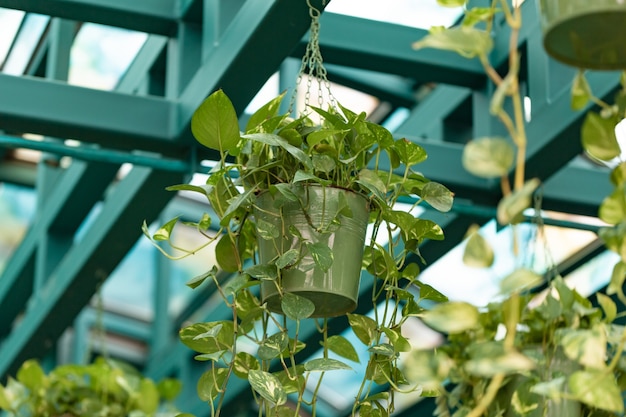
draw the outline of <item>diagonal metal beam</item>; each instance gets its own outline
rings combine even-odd
[[[13,373],[23,361],[31,357],[40,357],[53,343],[79,312],[91,297],[102,280],[106,278],[126,254],[141,234],[140,225],[144,219],[150,222],[154,220],[172,196],[165,190],[165,186],[183,181],[182,174],[153,171],[147,168],[135,168],[113,189],[104,203],[102,209],[81,240],[75,243],[48,280],[39,298],[29,306],[23,318],[5,340],[0,349],[0,375],[6,376]]]
[[[176,27],[176,22],[181,16],[182,12],[177,6],[179,2],[175,0],[130,1],[124,0],[48,0],[44,1],[36,0],[0,0],[0,7],[9,8],[85,22],[90,22],[150,33],[169,35],[173,33]]]
[[[35,133],[55,137],[74,138],[90,142],[95,142],[124,149],[141,148],[157,151],[160,143],[166,145],[173,133],[173,118],[176,107],[175,103],[156,97],[142,97],[116,92],[96,90],[28,77],[17,77],[0,74],[0,91],[4,92],[0,105],[0,130]]]
[[[277,70],[284,59],[297,45],[311,23],[307,4],[303,1],[281,0],[271,1],[247,1],[222,35],[219,43],[210,54],[208,58],[188,84],[180,98],[180,111],[178,136],[182,141],[192,142],[189,127],[191,116],[200,103],[214,90],[221,88],[229,95],[238,113],[242,112],[268,78]],[[313,0],[312,5],[323,10],[322,0]]]
[[[437,82],[468,87],[477,88],[485,84],[486,78],[478,60],[469,60],[452,53],[433,49],[413,50],[411,44],[427,35],[428,31],[394,24],[324,12],[321,18],[320,44],[325,62],[340,65],[408,77],[421,82]],[[305,38],[296,51],[291,55],[300,58],[303,54],[307,39]]]
[[[0,279],[0,309],[4,318],[0,321],[0,338],[5,336],[9,331],[16,317],[25,309],[27,301],[32,293],[33,289],[35,255],[40,239],[51,228],[69,233],[75,232],[96,201],[100,200],[101,194],[92,192],[95,190],[104,190],[113,178],[117,170],[116,166],[96,163],[88,164],[76,161],[70,166],[57,183],[55,188],[46,204],[46,209],[41,217],[37,218],[35,223],[31,226],[23,240],[10,259]]]

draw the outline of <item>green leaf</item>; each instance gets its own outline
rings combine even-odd
[[[137,402],[141,410],[148,415],[153,415],[157,410],[159,406],[159,392],[155,384],[152,380],[145,378],[141,380],[138,394],[142,400]]]
[[[492,377],[498,373],[502,373],[506,375],[530,370],[534,368],[536,363],[521,353],[515,351],[511,351],[495,356],[490,356],[474,358],[467,361],[464,368],[470,374],[482,377]]]
[[[422,162],[427,159],[427,153],[423,147],[413,142],[403,138],[398,140],[394,142],[394,148],[396,152],[399,157],[401,162],[408,166],[411,166]]]
[[[246,125],[246,132],[250,131],[259,126],[264,122],[276,116],[277,116],[282,101],[285,95],[284,91],[283,93],[276,97],[271,100],[256,111],[251,115]]]
[[[282,148],[294,157],[308,169],[312,170],[313,166],[312,162],[308,155],[301,149],[290,144],[283,138],[281,136],[269,133],[254,133],[241,136],[244,138],[271,146],[276,146]]]
[[[37,390],[45,387],[44,386],[45,379],[46,379],[44,371],[36,360],[28,360],[23,363],[18,371],[17,376],[17,380],[25,386],[31,390]]]
[[[281,183],[280,184],[276,184],[272,186],[281,193],[281,194],[287,201],[296,202],[299,200],[298,196],[293,192],[291,184]]]
[[[183,344],[195,351],[201,353],[214,353],[231,347],[233,342],[234,334],[234,327],[232,321],[217,321],[206,323],[196,323],[180,330],[179,337]],[[220,330],[215,337],[210,337],[196,338],[201,334],[208,334],[214,328],[220,326]]]
[[[420,288],[419,295],[419,299],[429,300],[437,302],[447,302],[448,300],[447,296],[446,296],[431,286],[425,283],[418,281],[413,282]]]
[[[542,283],[544,279],[540,275],[526,268],[518,268],[504,278],[500,283],[500,292],[503,294],[511,294],[515,292],[521,292],[532,288]]]
[[[422,319],[427,325],[436,330],[445,333],[460,333],[477,327],[479,323],[479,314],[478,309],[469,303],[456,301],[452,301],[435,305],[432,309],[424,312]]]
[[[612,372],[595,371],[578,371],[571,375],[568,382],[568,385],[571,392],[578,400],[592,407],[607,411],[621,414],[624,410],[624,405],[619,386],[617,385]]]
[[[255,265],[248,268],[243,272],[259,280],[266,280],[264,281],[276,280],[278,276],[278,272],[275,265],[259,264],[261,265]]]
[[[584,74],[584,70],[579,70],[576,75],[572,84],[571,91],[571,108],[576,111],[583,109],[589,101],[592,96],[592,92]]]
[[[290,249],[284,253],[276,260],[275,264],[277,268],[281,269],[290,267],[294,265],[298,261],[301,252],[297,249]]]
[[[223,234],[215,247],[215,255],[220,268],[227,272],[237,272],[239,269],[239,264],[237,261],[239,258],[239,254],[235,243],[232,236],[228,234]]]
[[[495,13],[500,9],[488,7],[473,7],[473,8],[465,10],[464,19],[463,17],[462,25],[467,26],[473,26],[481,22],[487,22],[491,20]]]
[[[333,254],[329,246],[323,242],[309,243],[307,242],[306,246],[312,257],[315,263],[321,270],[325,272],[329,270],[333,263]]]
[[[293,320],[301,320],[309,317],[315,312],[315,304],[307,298],[291,293],[286,292],[281,299],[281,308],[287,317]]]
[[[225,381],[229,371],[225,368],[212,368],[202,374],[197,384],[197,392],[199,397],[202,401],[209,402],[214,400],[220,393],[223,387]]]
[[[467,171],[476,176],[489,179],[494,178],[498,178],[508,174],[513,166],[515,152],[510,142],[504,138],[498,137],[483,137],[469,141],[463,149],[462,162],[463,166]]]
[[[614,265],[610,282],[607,288],[607,294],[610,295],[617,294],[621,294],[623,285],[626,278],[626,263],[620,261]]]
[[[519,223],[523,217],[523,212],[532,205],[532,195],[542,182],[538,178],[532,178],[534,179],[527,180],[523,187],[502,198],[498,204],[497,211],[497,220],[502,225],[514,224]]]
[[[622,222],[624,218],[626,218],[626,185],[616,186],[609,196],[605,197],[600,206],[598,215],[601,220],[612,225]]]
[[[382,330],[388,338],[390,343],[393,347],[395,352],[408,352],[411,350],[411,346],[409,342],[406,338],[402,336],[400,332],[394,329],[383,327],[382,326]]]
[[[605,322],[610,323],[615,319],[617,315],[617,307],[615,302],[611,298],[606,295],[599,292],[595,294],[599,305],[601,306],[605,316]]]
[[[371,344],[375,339],[376,335],[377,325],[376,321],[369,317],[363,315],[355,314],[347,314],[348,320],[351,327],[353,331],[360,341],[367,346]]]
[[[440,6],[447,7],[463,7],[465,4],[467,0],[437,0],[437,2]]]
[[[330,181],[326,180],[324,180],[312,174],[305,172],[301,170],[298,170],[294,176],[292,183],[304,182],[308,182],[311,181],[324,185],[330,185]]]
[[[328,337],[325,343],[327,348],[334,353],[342,357],[358,363],[360,362],[357,352],[353,345],[344,337],[340,335],[335,335]]]
[[[192,289],[194,289],[201,285],[205,280],[211,277],[215,277],[215,275],[217,271],[215,267],[210,270],[204,273],[199,275],[192,278],[188,281],[187,280],[186,285]]]
[[[451,28],[431,28],[431,32],[426,36],[413,44],[413,49],[430,48],[452,51],[467,58],[473,58],[477,56],[484,56],[488,54],[493,47],[493,42],[488,32],[469,26],[456,26]]]
[[[237,377],[244,379],[248,379],[248,374],[250,370],[260,370],[260,364],[258,360],[252,355],[246,352],[238,352],[235,357],[233,363],[233,371]]]
[[[240,139],[240,134],[236,111],[231,101],[222,90],[217,90],[206,99],[202,103],[193,114],[191,122],[191,130],[197,141],[206,147],[220,151],[222,153],[231,150],[236,146]]]
[[[248,374],[248,380],[253,389],[263,398],[277,405],[281,405],[285,403],[287,399],[286,393],[282,385],[276,376],[272,375],[271,373],[260,370],[250,370]]]
[[[304,363],[305,370],[312,372],[322,372],[336,370],[353,370],[353,368],[343,362],[335,359],[325,358],[316,358],[308,361]]]
[[[157,388],[161,397],[166,401],[173,401],[180,393],[182,389],[182,383],[180,380],[172,378],[166,378],[159,381],[157,385]]]
[[[231,219],[241,208],[250,204],[251,204],[256,189],[249,189],[240,194],[237,195],[229,200],[228,201],[228,206],[224,212],[222,217],[219,224],[226,227]]]
[[[377,174],[375,171],[364,169],[359,172],[358,177],[357,183],[361,184],[364,188],[376,195],[379,199],[383,200],[386,192],[386,188],[385,184]]]
[[[179,217],[175,217],[167,222],[156,231],[153,235],[153,239],[157,241],[169,241],[171,236],[172,231],[179,219]]]
[[[602,369],[606,368],[605,357],[606,356],[607,336],[603,327],[596,326],[591,329],[572,329],[566,328],[557,330],[557,339],[565,354],[568,358],[579,363],[588,368]]]
[[[283,351],[288,347],[289,343],[289,336],[283,332],[279,332],[267,338],[260,346],[258,352],[258,356],[263,360],[270,360],[280,356]]]
[[[272,240],[276,239],[280,237],[280,231],[276,224],[272,222],[265,220],[261,217],[256,219],[256,230],[258,236],[265,240]]]
[[[442,212],[448,212],[452,208],[453,202],[453,193],[444,186],[436,182],[429,182],[422,187],[421,197],[434,208]]]
[[[586,116],[581,129],[581,139],[584,150],[593,157],[605,161],[609,161],[619,156],[621,152],[615,133],[616,119],[613,117],[606,119],[596,112],[589,111]]]
[[[470,235],[465,245],[462,259],[464,264],[471,267],[482,268],[492,267],[494,260],[494,253],[491,246],[484,237],[480,234],[478,226],[474,224],[475,228],[470,231]]]

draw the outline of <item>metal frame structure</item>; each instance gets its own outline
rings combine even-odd
[[[282,85],[290,87],[293,63],[303,54],[310,20],[305,0],[46,0],[0,0],[0,6],[49,15],[52,21],[23,76],[0,75],[0,131],[0,181],[36,186],[38,197],[37,217],[0,277],[0,376],[12,375],[24,359],[46,355],[87,304],[100,284],[117,266],[141,235],[141,222],[156,220],[173,197],[164,187],[187,180],[203,160],[213,156],[196,150],[189,128],[192,112],[208,94],[220,87],[228,93],[240,114],[273,72],[283,71]],[[471,137],[502,133],[488,112],[488,97],[492,89],[478,62],[437,50],[412,51],[411,44],[427,34],[424,30],[328,13],[322,14],[320,43],[330,80],[375,95],[391,109],[408,108],[411,116],[393,133],[421,144],[430,156],[420,169],[430,178],[449,186],[458,200],[451,214],[437,217],[446,234],[445,243],[426,243],[421,252],[432,263],[461,241],[469,224],[489,221],[500,195],[499,183],[472,177],[461,168],[462,143]],[[579,134],[584,112],[570,110],[569,86],[575,71],[552,60],[543,52],[535,2],[528,0],[523,5],[524,28],[518,40],[522,56],[522,81],[533,107],[527,127],[529,142],[526,172],[545,181],[544,209],[595,217],[599,204],[610,189],[606,170],[582,160]],[[114,91],[100,91],[67,84],[69,50],[81,22],[92,22],[149,33],[147,41]],[[181,315],[172,319],[167,313],[166,279],[163,269],[156,279],[154,323],[135,323],[135,336],[150,347],[144,370],[155,378],[172,375],[191,380],[198,371],[191,364],[191,354],[176,341],[177,328],[192,314],[219,315],[220,311],[196,311],[210,294],[210,287],[199,293]],[[23,147],[41,149],[48,156],[32,170],[21,169],[6,150]],[[591,73],[588,80],[596,96],[608,97],[618,88],[620,78],[611,73]],[[506,70],[508,53],[507,28],[503,25],[495,28],[496,46],[492,56],[498,70]],[[231,415],[247,415],[240,400],[231,402]],[[96,217],[78,241],[75,236],[88,215]],[[205,413],[192,388],[183,401],[197,401],[196,415]],[[48,137],[44,142],[31,142],[20,137],[24,132]],[[55,163],[55,154],[74,157],[68,168]],[[133,163],[132,171],[120,180],[118,174],[121,163]],[[66,137],[81,141],[81,146],[70,148],[62,143]],[[130,337],[132,326],[119,324],[120,332]],[[81,316],[80,334],[85,334],[88,320]],[[336,319],[332,325],[345,329],[346,320]],[[599,253],[588,250],[579,263]],[[322,0],[313,0],[314,5],[323,10]],[[233,387],[231,399],[240,393]]]

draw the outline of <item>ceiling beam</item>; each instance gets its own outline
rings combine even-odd
[[[55,137],[76,139],[124,149],[149,149],[156,152],[159,148],[159,144],[167,145],[173,135],[173,121],[176,110],[176,104],[159,97],[137,96],[116,92],[97,90],[29,77],[17,77],[0,74],[0,89],[3,93],[3,98],[0,102],[0,130],[22,133],[33,133]]]
[[[180,97],[180,110],[178,138],[184,142],[189,143],[193,141],[189,128],[191,117],[194,111],[209,94],[219,88],[223,89],[229,97],[240,115],[260,88],[273,73],[278,70],[280,65],[296,46],[310,26],[310,19],[308,7],[305,1],[281,0],[271,1],[247,1],[222,35],[219,42],[212,51],[208,58],[193,77]],[[313,0],[312,5],[323,10],[322,0]]]
[[[115,0],[0,0],[0,7],[8,8],[84,22],[91,22],[143,32],[165,35],[170,35],[175,32],[177,21],[181,17],[182,11],[178,6],[178,0],[161,0],[139,1]]]
[[[321,29],[319,38],[322,55],[327,63],[409,77],[419,82],[436,82],[474,88],[484,85],[487,79],[478,60],[470,60],[449,52],[432,49],[412,50],[412,44],[428,34],[427,30],[331,13],[324,13],[320,20]],[[308,35],[291,55],[298,58],[303,55]]]
[[[145,219],[149,224],[156,218],[172,196],[164,187],[183,181],[182,174],[155,171],[147,168],[135,168],[115,187],[104,202],[102,209],[79,242],[75,243],[50,276],[40,296],[29,305],[22,319],[4,341],[0,349],[0,373],[5,379],[8,374],[13,374],[24,360],[33,357],[39,357],[52,346],[59,336],[71,323],[92,296],[97,288],[129,251],[141,234],[140,226]]]
[[[0,308],[3,318],[0,322],[0,339],[8,334],[15,319],[26,307],[27,302],[33,291],[34,276],[36,251],[42,237],[46,236],[50,229],[60,230],[66,233],[74,233],[93,206],[102,196],[103,191],[114,177],[117,170],[116,166],[95,163],[89,164],[76,161],[60,177],[45,203],[46,208],[29,229],[24,238],[8,262],[0,278]]]

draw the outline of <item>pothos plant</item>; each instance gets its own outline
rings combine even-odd
[[[171,417],[180,415],[173,403],[181,389],[180,381],[173,379],[165,379],[157,383],[150,379],[144,377],[135,369],[128,364],[110,359],[99,358],[89,365],[70,364],[60,365],[47,374],[36,360],[25,361],[17,372],[16,379],[10,377],[6,385],[0,385],[0,408],[13,417]]]
[[[445,186],[430,181],[413,167],[428,157],[422,147],[405,139],[395,139],[387,129],[338,104],[325,109],[311,106],[308,111],[321,121],[314,123],[308,113],[295,118],[279,112],[282,94],[251,115],[242,133],[234,108],[226,94],[219,90],[208,96],[192,117],[192,132],[200,144],[219,152],[219,158],[204,185],[175,185],[169,189],[193,191],[205,196],[218,220],[206,213],[199,221],[186,222],[207,238],[205,245],[214,245],[216,263],[207,266],[207,272],[191,280],[188,285],[195,288],[207,279],[214,285],[232,316],[229,320],[195,323],[180,330],[181,341],[199,354],[195,358],[209,363],[198,383],[199,397],[210,405],[212,415],[219,415],[232,377],[248,380],[262,416],[299,416],[304,408],[316,415],[317,396],[323,377],[332,371],[352,369],[350,363],[366,361],[364,379],[354,401],[353,412],[365,416],[387,416],[394,408],[394,394],[406,381],[398,365],[399,354],[411,348],[402,330],[405,320],[421,312],[420,298],[445,299],[440,293],[419,281],[420,244],[426,239],[443,240],[442,228],[432,221],[414,216],[413,208],[424,201],[441,212],[451,209],[453,195]],[[332,304],[330,291],[316,298],[308,291],[289,290],[293,274],[319,274],[327,281],[344,281],[342,274],[332,274],[332,267],[348,262],[348,258],[357,258],[357,274],[363,268],[371,286],[371,316],[351,313],[356,304],[328,313],[323,305]],[[367,238],[349,248],[347,255],[335,256],[338,250],[327,237],[352,221],[361,208],[365,210],[365,225],[370,224]],[[344,335],[329,332],[329,316],[345,315],[357,339],[366,347],[357,349]],[[305,337],[306,329],[317,328],[321,342],[320,358],[301,358],[299,354],[312,339]],[[172,219],[152,234],[144,224],[144,233],[155,242],[170,241],[180,219]],[[288,206],[300,212],[300,225],[282,222]],[[346,202],[350,197],[335,197],[331,190],[342,190],[360,200],[356,208]],[[197,249],[176,248],[179,254],[165,255],[175,258],[197,253]],[[308,196],[314,192],[323,194],[322,203],[311,203]],[[268,258],[261,257],[258,249],[269,245],[273,250]],[[320,211],[322,220],[313,219],[312,212]],[[261,204],[270,195],[271,205]],[[227,280],[222,279],[224,272],[231,274]],[[366,350],[367,358],[356,352]],[[421,288],[419,297],[412,289]],[[271,300],[264,292],[272,292]]]
[[[573,110],[582,110],[590,101],[596,105],[597,109],[587,111],[581,129],[581,141],[583,149],[592,158],[612,166],[609,177],[613,188],[612,192],[604,199],[599,208],[598,217],[608,225],[599,229],[598,233],[608,249],[618,254],[620,258],[614,267],[612,277],[606,292],[611,295],[615,294],[626,306],[626,297],[623,291],[623,286],[626,279],[626,161],[623,160],[621,147],[616,132],[621,131],[621,135],[626,138],[626,126],[623,121],[626,116],[626,72],[622,72],[620,80],[621,87],[615,94],[613,103],[607,103],[594,95],[586,79],[584,70],[579,70],[576,75],[572,84],[571,95],[571,105]]]
[[[542,301],[529,292],[544,282],[542,277],[528,267],[519,267],[502,279],[500,298],[487,306],[475,306],[465,302],[453,301],[439,304],[421,315],[425,323],[448,335],[444,344],[436,351],[414,351],[406,360],[406,374],[412,382],[421,384],[437,398],[437,415],[449,416],[582,415],[610,415],[623,412],[624,367],[622,353],[626,332],[623,327],[612,324],[617,314],[616,304],[606,295],[598,294],[597,299],[603,310],[593,307],[590,302],[566,286],[560,277],[549,282]],[[465,0],[438,0],[443,6],[465,6],[465,17],[460,25],[450,28],[435,28],[424,38],[414,44],[416,48],[430,47],[453,51],[469,58],[478,58],[495,88],[489,110],[506,128],[509,138],[491,137],[473,139],[464,148],[463,164],[470,173],[485,178],[500,178],[503,197],[498,204],[497,219],[500,225],[513,225],[513,249],[518,250],[514,226],[524,219],[523,211],[530,207],[533,195],[540,184],[539,179],[526,179],[524,172],[526,143],[525,122],[519,85],[519,53],[517,48],[521,19],[520,2],[493,0],[490,7],[467,7]],[[494,21],[502,15],[510,28],[508,72],[502,77],[490,63],[489,56],[493,46],[491,31]],[[495,257],[487,241],[473,229],[466,243],[464,261],[472,266],[491,266]],[[509,172],[513,170],[513,187],[509,183]],[[503,104],[510,101],[510,112]],[[593,140],[599,148],[604,145]]]

